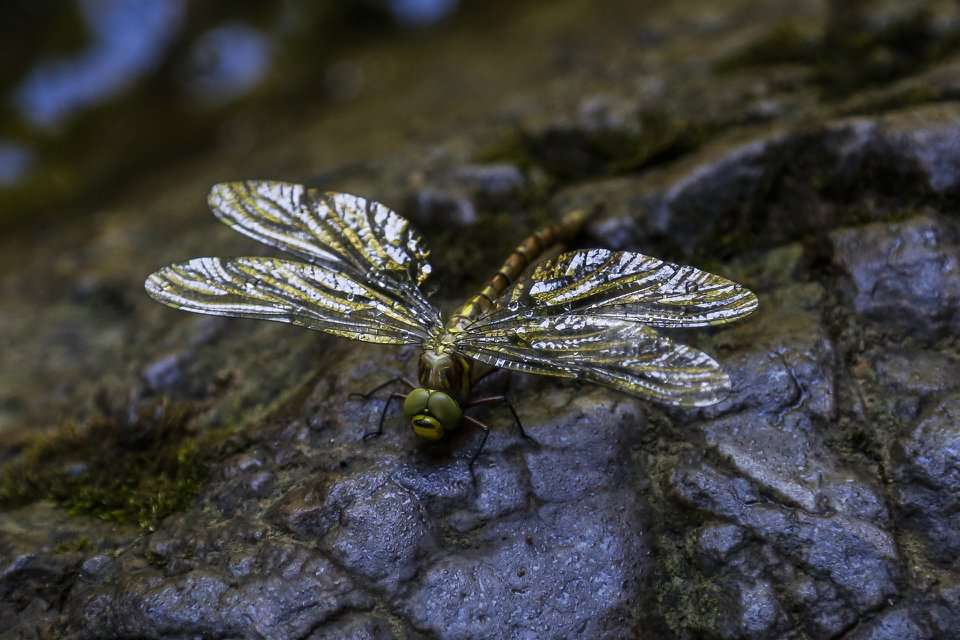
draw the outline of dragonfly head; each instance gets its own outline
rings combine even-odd
[[[442,439],[448,431],[452,431],[458,428],[462,418],[462,411],[457,401],[445,392],[422,388],[413,389],[406,397],[403,406],[404,414],[410,422],[414,432],[417,436],[427,440],[436,441]]]

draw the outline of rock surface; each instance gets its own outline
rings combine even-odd
[[[465,55],[456,41],[440,42],[469,69],[401,57],[399,76],[378,77],[375,53],[356,53],[370,84],[411,93],[390,107],[362,94],[326,120],[257,137],[257,122],[245,123],[259,153],[233,145],[166,171],[32,241],[4,236],[0,253],[0,430],[9,441],[0,460],[16,465],[28,433],[108,414],[134,432],[144,411],[185,404],[191,434],[231,433],[204,458],[207,473],[185,506],[137,524],[108,523],[37,500],[0,512],[0,628],[19,638],[664,638],[904,640],[960,637],[960,229],[957,215],[960,120],[956,11],[942,2],[876,3],[861,16],[841,2],[707,2],[645,8],[632,23],[576,2],[538,3],[521,11],[544,28],[507,27],[490,53]],[[438,301],[448,307],[481,282],[524,234],[573,204],[605,207],[579,242],[644,252],[697,265],[743,282],[760,295],[760,310],[745,323],[676,336],[716,355],[734,380],[733,393],[719,405],[697,410],[670,409],[598,388],[542,378],[497,374],[483,384],[491,394],[508,388],[528,438],[524,438],[503,406],[477,412],[494,430],[473,465],[480,434],[465,429],[440,446],[419,446],[392,404],[380,439],[363,439],[375,426],[390,390],[366,401],[349,395],[415,369],[416,351],[354,344],[285,326],[189,316],[153,304],[142,293],[142,277],[160,265],[198,255],[236,255],[257,250],[206,215],[202,200],[211,182],[268,174],[377,197],[414,219],[432,247]],[[848,57],[862,85],[823,67],[838,51]],[[939,47],[917,51],[894,36],[918,30]],[[91,461],[67,459],[61,474],[83,476]],[[24,307],[24,296],[38,279],[51,284]],[[495,79],[483,74],[486,64],[505,70]]]

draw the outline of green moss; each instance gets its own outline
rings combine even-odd
[[[657,586],[658,607],[668,628],[678,637],[702,637],[705,632],[722,627],[721,618],[724,608],[722,588],[708,579],[695,569],[689,540],[678,543],[671,538],[660,538],[661,565],[663,569],[662,577]]]
[[[54,550],[57,553],[84,553],[90,551],[93,547],[93,545],[89,539],[83,536],[58,544]]]
[[[82,426],[65,426],[54,434],[41,437],[29,445],[16,460],[6,465],[0,472],[0,508],[11,508],[43,499],[52,500],[72,514],[83,514],[122,524],[134,524],[150,530],[165,516],[188,507],[206,479],[207,463],[222,452],[222,446],[232,429],[221,429],[198,434],[189,429],[190,411],[188,407],[159,403],[141,412],[137,419],[130,422],[104,417],[95,419]]]
[[[714,127],[711,123],[689,120],[672,116],[664,112],[653,111],[640,114],[640,134],[611,140],[598,140],[596,144],[609,153],[608,171],[617,174],[633,172],[655,164],[666,162],[696,149],[709,139],[714,133]]]
[[[506,135],[494,140],[485,147],[481,147],[475,155],[475,159],[480,163],[503,162],[512,164],[524,170],[530,169],[534,162],[529,152],[529,142],[527,134],[519,130],[514,130]]]

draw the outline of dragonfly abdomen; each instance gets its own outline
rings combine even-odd
[[[588,210],[580,209],[566,214],[558,223],[548,226],[533,233],[521,242],[507,258],[495,275],[489,279],[479,293],[473,296],[452,316],[448,326],[449,330],[455,332],[465,324],[483,315],[495,305],[496,301],[513,282],[517,280],[530,265],[546,251],[556,244],[566,241],[576,236],[588,218]]]

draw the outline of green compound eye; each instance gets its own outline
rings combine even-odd
[[[418,436],[427,440],[436,441],[442,439],[445,433],[443,426],[432,416],[420,414],[413,417],[411,423],[415,434]]]
[[[459,425],[462,418],[462,411],[458,403],[448,394],[423,388],[415,388],[404,399],[403,408],[404,414],[409,421],[416,435],[422,438],[433,441],[442,439],[447,431],[456,429]]]
[[[431,394],[429,390],[422,388],[415,388],[406,397],[403,404],[403,411],[406,418],[410,420],[418,414],[422,414],[427,412],[428,400]]]
[[[457,402],[451,397],[445,393],[441,392],[434,392],[428,397],[427,407],[431,415],[435,417],[446,430],[454,430],[459,426],[462,416],[462,411]]]

